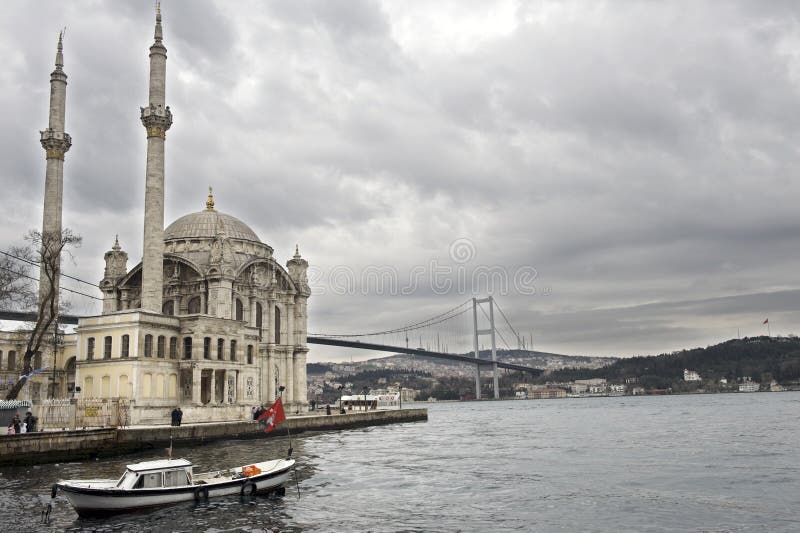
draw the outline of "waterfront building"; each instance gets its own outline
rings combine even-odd
[[[238,420],[249,418],[251,406],[272,402],[283,386],[283,401],[288,413],[306,409],[307,300],[311,293],[307,281],[308,263],[297,250],[284,268],[274,257],[272,247],[262,242],[252,229],[234,216],[218,211],[210,187],[203,210],[185,215],[164,228],[164,147],[173,117],[165,98],[166,52],[159,8],[150,52],[149,101],[139,115],[147,137],[143,243],[142,261],[128,269],[128,256],[116,238],[105,256],[105,271],[99,287],[103,295],[102,314],[81,319],[72,340],[72,359],[62,359],[63,369],[74,369],[73,382],[66,376],[63,389],[71,388],[83,399],[120,399],[129,403],[130,425],[165,423],[176,404],[183,408],[184,422]],[[63,119],[48,132],[48,181],[53,167],[63,162]],[[60,227],[60,204],[47,195],[45,199],[45,220],[56,210]],[[63,66],[60,39],[56,71]],[[56,110],[63,115],[64,98],[58,97]],[[62,91],[60,73],[54,87]],[[198,208],[205,194],[198,191]],[[52,172],[60,179],[59,167]]]
[[[684,381],[688,382],[697,381],[697,382],[701,381],[699,374],[695,371],[684,369]]]
[[[19,397],[37,403],[48,398],[66,398],[74,392],[76,338],[74,334],[60,335],[49,338],[47,344],[39,353],[35,354],[31,363],[35,373],[30,376]],[[0,397],[4,397],[23,372],[23,358],[26,347],[27,338],[31,332],[25,328],[11,331],[0,331]]]

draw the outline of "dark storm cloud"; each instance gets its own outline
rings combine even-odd
[[[376,330],[418,320],[464,300],[469,294],[438,295],[430,279],[431,261],[457,268],[448,253],[452,241],[469,238],[476,254],[464,267],[536,268],[536,295],[513,292],[498,297],[521,329],[536,332],[538,349],[620,355],[668,350],[717,341],[775,311],[776,330],[792,331],[798,317],[793,301],[800,250],[796,171],[800,157],[800,86],[800,8],[793,2],[696,2],[678,5],[645,2],[532,4],[509,2],[208,2],[163,2],[165,43],[169,51],[167,97],[176,119],[166,138],[166,222],[203,207],[209,184],[214,187],[218,208],[247,222],[284,262],[295,244],[324,275],[344,266],[357,275],[377,266],[395,268],[401,281],[423,267],[429,276],[411,295],[318,293],[309,308],[311,331]],[[147,50],[152,42],[153,12],[150,3],[45,2],[37,9],[9,1],[0,6],[0,95],[5,127],[0,130],[0,183],[7,199],[1,234],[6,248],[40,223],[44,160],[36,131],[46,126],[48,87],[57,31],[66,24],[65,69],[69,76],[67,130],[75,139],[65,164],[65,223],[85,237],[72,272],[94,281],[102,274],[102,256],[117,232],[133,266],[140,259],[145,140],[138,109],[147,102]]]

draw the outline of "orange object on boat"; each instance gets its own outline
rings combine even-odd
[[[250,477],[261,473],[261,470],[254,465],[249,465],[242,467],[242,472],[246,477]]]

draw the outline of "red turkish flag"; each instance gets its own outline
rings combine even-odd
[[[282,405],[282,401],[280,397],[256,420],[264,420],[266,424],[265,432],[268,432],[272,430],[281,422],[286,420],[285,414]]]

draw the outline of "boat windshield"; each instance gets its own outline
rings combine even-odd
[[[133,480],[137,476],[133,471],[127,470],[122,476],[116,485],[117,488],[121,488],[129,486]]]

